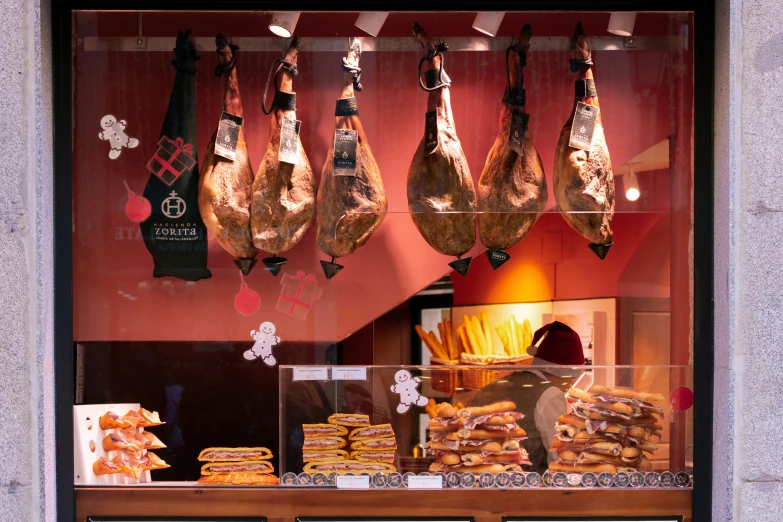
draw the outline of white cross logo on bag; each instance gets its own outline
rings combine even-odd
[[[181,217],[185,212],[187,207],[185,202],[182,198],[178,197],[176,192],[172,191],[169,198],[167,198],[162,202],[161,209],[165,216],[169,218],[174,219]]]

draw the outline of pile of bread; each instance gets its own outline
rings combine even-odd
[[[394,431],[390,424],[370,425],[369,415],[360,414],[346,414],[336,413],[329,417],[326,424],[303,424],[304,441],[303,450],[304,473],[360,473],[365,472],[373,474],[378,472],[389,473],[397,471],[394,464],[397,445]],[[345,449],[350,443],[350,453]],[[349,435],[348,428],[352,428]]]
[[[137,411],[129,411],[122,416],[110,411],[105,413],[99,420],[99,429],[104,430],[111,430],[102,441],[102,447],[107,456],[101,456],[93,465],[93,471],[97,476],[121,473],[138,481],[144,471],[162,469],[171,467],[148,449],[161,449],[167,447],[153,434],[145,429],[166,424],[160,420],[159,413],[141,408]]]
[[[524,430],[516,423],[525,416],[515,411],[517,406],[511,401],[502,401],[485,406],[457,408],[449,403],[441,403],[436,406],[436,416],[429,421],[430,439],[425,445],[436,460],[428,470],[432,472],[444,472],[500,473],[506,471],[522,471],[521,465],[530,464],[527,453],[520,443],[527,438]]]
[[[586,391],[571,387],[566,395],[571,413],[559,417],[551,450],[558,458],[549,465],[549,470],[553,472],[601,473],[606,472],[613,474],[622,471],[650,470],[652,466],[647,454],[651,455],[658,447],[653,437],[660,439],[660,419],[664,411],[651,403],[664,400],[661,394],[638,392],[629,388],[611,388],[595,385]]]
[[[201,485],[279,485],[279,478],[272,474],[275,469],[270,461],[273,457],[272,451],[264,447],[249,447],[231,448],[215,447],[203,450],[198,457],[199,461],[206,462],[201,469],[201,476],[197,482]]]

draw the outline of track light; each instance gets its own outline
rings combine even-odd
[[[478,31],[493,37],[497,34],[498,29],[504,17],[505,13],[503,12],[478,12],[474,21],[472,27]]]
[[[626,198],[630,201],[637,201],[640,196],[640,191],[637,177],[635,171],[634,167],[630,165],[628,173],[623,176],[624,186],[626,193]]]
[[[360,29],[374,37],[377,37],[390,12],[361,12],[354,25]]]
[[[610,16],[607,32],[620,36],[628,37],[633,35],[634,26],[637,13],[635,12],[612,12]]]
[[[299,12],[277,12],[272,14],[272,18],[269,27],[270,31],[279,36],[287,38],[292,36],[301,13]]]

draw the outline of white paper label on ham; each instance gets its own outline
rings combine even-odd
[[[296,164],[298,160],[298,126],[294,117],[284,116],[281,123],[280,146],[278,156],[278,160],[283,163]]]
[[[221,117],[218,128],[215,143],[215,154],[233,162],[236,156],[236,151],[239,135],[243,120],[243,118],[223,111]]]

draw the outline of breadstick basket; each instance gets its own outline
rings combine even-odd
[[[437,358],[431,358],[430,363],[434,366],[444,366],[448,368],[441,370],[433,370],[431,373],[431,385],[434,390],[450,394],[455,393],[460,386],[460,370],[456,367],[460,363],[460,359],[450,360],[445,360]]]
[[[530,365],[532,361],[532,356],[484,355],[477,355],[462,353],[460,362],[465,365],[478,366],[488,366],[488,368],[462,368],[461,372],[462,388],[473,390],[478,390],[514,372],[514,370],[491,368],[501,366],[519,366]]]

